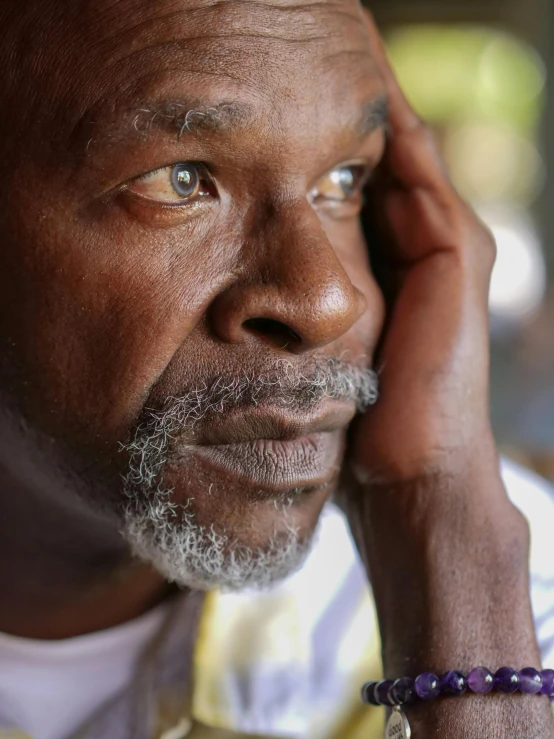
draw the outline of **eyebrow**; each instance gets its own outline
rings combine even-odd
[[[253,105],[231,101],[224,101],[214,105],[181,101],[163,101],[152,105],[144,105],[134,111],[130,116],[132,125],[136,131],[145,135],[155,128],[169,130],[177,130],[179,138],[185,134],[218,133],[222,133],[239,126],[245,126],[254,119]]]
[[[145,138],[155,130],[183,137],[187,135],[200,135],[204,133],[217,133],[222,134],[238,128],[246,128],[253,124],[259,116],[254,105],[241,101],[224,101],[213,103],[202,100],[167,99],[142,104],[125,109],[118,121],[113,121],[113,108],[111,112],[112,125],[107,124],[105,134],[111,142],[127,139],[129,132],[137,133]],[[387,128],[389,113],[386,95],[381,95],[370,99],[363,103],[354,116],[348,115],[342,128],[353,130],[356,135],[362,139],[367,137],[377,129]],[[86,154],[91,144],[96,137],[90,127],[95,128],[98,123],[98,114],[89,114],[81,118],[74,130],[74,145]]]
[[[134,111],[130,116],[134,129],[146,136],[153,128],[176,130],[179,137],[186,134],[223,133],[238,127],[244,127],[255,120],[255,108],[249,104],[232,101],[224,101],[214,105],[179,101],[163,101],[153,105],[144,105]],[[379,96],[364,103],[356,127],[362,139],[377,129],[386,127],[389,115],[387,96]]]

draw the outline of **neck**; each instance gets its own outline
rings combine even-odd
[[[82,511],[61,509],[25,490],[0,469],[0,591],[2,595],[2,608],[0,612],[0,632],[36,639],[64,639],[109,628],[133,619],[149,610],[168,596],[172,589],[153,569],[132,560],[116,526]]]

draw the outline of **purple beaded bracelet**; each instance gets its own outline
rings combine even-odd
[[[460,696],[468,690],[477,694],[486,694],[494,690],[500,693],[509,694],[519,691],[526,694],[543,695],[554,701],[554,670],[548,669],[540,671],[533,668],[525,668],[519,672],[510,667],[502,667],[494,673],[485,667],[476,667],[466,676],[459,671],[451,670],[441,677],[429,672],[422,673],[415,679],[405,677],[395,680],[386,680],[366,683],[362,689],[362,698],[364,702],[372,705],[393,707],[402,706],[418,699],[428,701],[441,696]]]
[[[460,696],[468,690],[477,694],[486,694],[494,690],[500,693],[509,694],[519,691],[526,694],[543,695],[554,701],[554,670],[548,669],[541,671],[531,668],[525,668],[519,672],[510,667],[502,667],[494,673],[485,667],[476,667],[467,676],[456,670],[449,671],[441,677],[429,672],[422,673],[415,679],[405,677],[394,680],[386,680],[366,683],[362,689],[362,698],[365,703],[377,706],[391,707],[393,710],[387,723],[385,739],[411,739],[411,731],[409,723],[401,708],[416,700],[430,701],[440,696]]]

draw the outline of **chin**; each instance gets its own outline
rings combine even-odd
[[[205,459],[189,458],[187,463],[181,458],[163,472],[163,483],[154,487],[126,485],[122,533],[134,556],[153,565],[166,579],[186,588],[205,590],[215,589],[240,590],[247,588],[266,588],[290,575],[301,567],[309,553],[323,508],[336,486],[336,474],[314,485],[287,487],[282,484],[260,487],[260,482],[231,476],[217,466],[207,465]]]

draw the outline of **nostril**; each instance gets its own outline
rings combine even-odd
[[[243,324],[244,328],[280,348],[284,348],[292,343],[299,344],[302,340],[299,334],[282,322],[273,319],[265,318],[255,318],[247,320]]]

